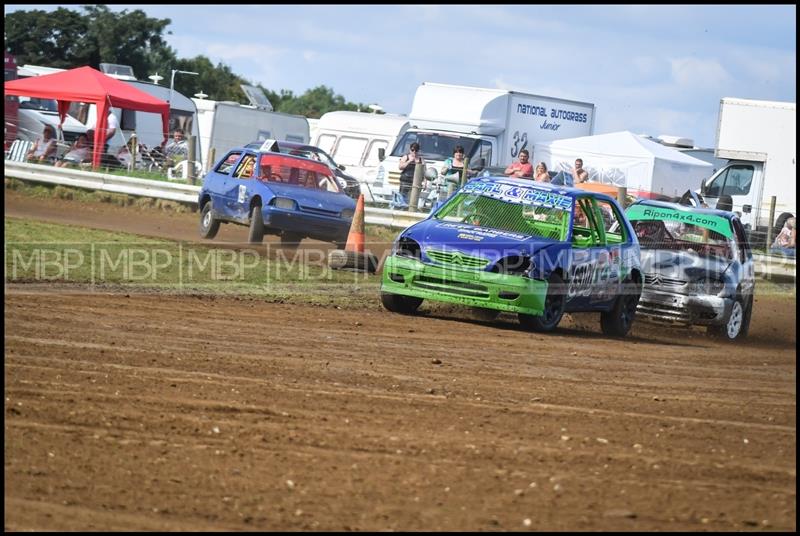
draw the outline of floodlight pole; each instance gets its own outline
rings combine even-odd
[[[199,73],[174,69],[171,72],[170,93],[168,101],[170,105],[170,110],[171,110],[174,91],[174,81],[176,73],[195,75],[199,75]]]

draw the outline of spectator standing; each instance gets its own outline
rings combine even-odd
[[[534,176],[534,180],[538,182],[551,182],[551,178],[548,172],[546,164],[541,160],[536,166]]]
[[[574,184],[577,184],[587,182],[589,178],[589,174],[583,167],[583,160],[580,158],[576,158],[574,166],[571,171],[574,180]]]
[[[36,140],[32,148],[27,155],[29,161],[33,163],[46,163],[55,159],[57,148],[57,141],[55,137],[55,129],[50,125],[45,125],[43,130],[42,137]]]
[[[407,203],[410,198],[410,194],[413,184],[414,176],[416,165],[423,165],[423,160],[419,150],[420,146],[416,141],[410,145],[409,152],[401,157],[399,163],[399,168],[401,172],[400,181],[400,188],[399,192],[404,198]]]
[[[511,164],[505,169],[504,174],[508,176],[519,178],[533,178],[533,167],[528,160],[529,160],[529,151],[526,149],[522,149],[518,156],[519,160]]]
[[[784,226],[776,237],[770,249],[770,253],[772,253],[795,257],[796,253],[796,217],[790,217],[785,221]]]

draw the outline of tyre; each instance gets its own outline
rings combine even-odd
[[[618,295],[611,310],[607,311],[601,313],[601,329],[604,335],[615,337],[624,337],[629,332],[634,320],[637,307],[641,293],[641,286],[630,279],[627,279],[623,282],[621,295]]]
[[[389,311],[404,314],[413,314],[423,302],[422,298],[394,294],[383,292],[381,292],[381,301],[384,307]]]
[[[213,215],[211,208],[212,208],[212,204],[209,199],[203,206],[200,216],[200,233],[202,238],[213,239],[216,235],[219,229],[220,223]]]
[[[254,244],[262,243],[264,234],[263,215],[262,217],[261,205],[254,205],[251,209],[248,239],[249,243]]]
[[[548,288],[542,315],[535,316],[522,313],[518,313],[518,318],[521,325],[527,329],[540,332],[549,332],[554,330],[560,322],[563,316],[566,302],[566,288],[560,274],[553,272],[548,279]]]
[[[737,296],[729,316],[724,325],[714,326],[709,326],[708,331],[711,335],[724,340],[730,341],[734,341],[742,339],[746,337],[748,332],[752,310],[752,296],[745,302],[741,296]]]

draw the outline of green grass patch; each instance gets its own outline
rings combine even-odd
[[[288,250],[269,244],[234,249],[147,238],[127,233],[88,229],[77,226],[39,222],[5,217],[5,279],[7,283],[65,283],[146,288],[174,292],[228,294],[232,295],[249,294],[302,303],[333,305],[376,304],[380,280],[378,275],[329,269],[325,251],[308,248]]]

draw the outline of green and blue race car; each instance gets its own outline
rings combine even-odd
[[[565,312],[600,312],[602,330],[606,335],[625,336],[632,325],[642,287],[639,244],[631,226],[616,200],[604,194],[578,189],[504,177],[481,177],[468,182],[427,218],[400,233],[383,267],[381,297],[384,307],[391,311],[408,314],[414,313],[425,299],[459,304],[476,308],[484,319],[503,311],[516,313],[522,326],[538,331],[553,331]]]

